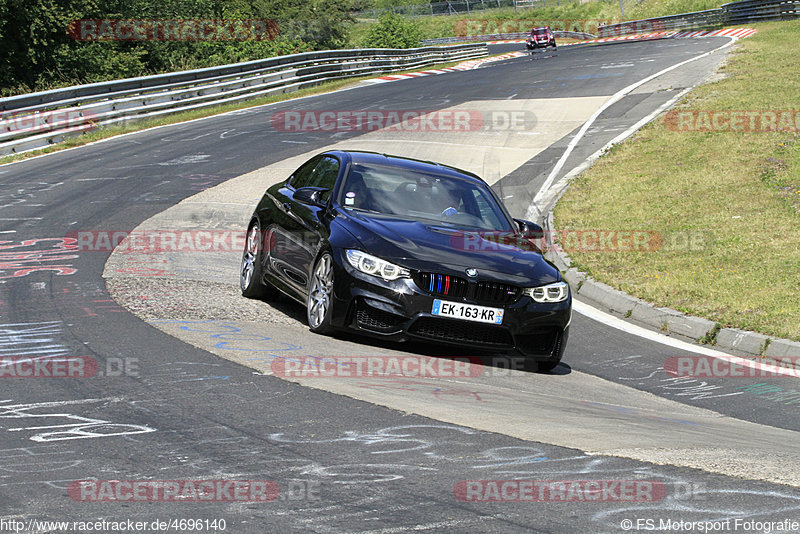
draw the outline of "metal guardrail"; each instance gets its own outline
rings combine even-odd
[[[679,29],[689,30],[694,29],[712,29],[734,24],[772,20],[784,20],[800,16],[800,0],[745,0],[737,2],[727,3],[717,9],[632,21],[604,26],[598,29],[598,36],[602,38],[641,33]]]
[[[22,95],[0,99],[0,156],[41,148],[100,126],[135,121],[273,94],[290,92],[329,80],[417,68],[437,63],[480,58],[489,54],[485,43],[407,49],[367,49],[323,51],[289,55],[217,67],[90,84]]]
[[[720,7],[726,14],[728,23],[733,24],[744,22],[751,22],[767,20],[781,20],[795,18],[800,16],[800,0],[781,1],[747,0],[724,4]]]
[[[433,45],[451,43],[458,43],[471,41],[474,42],[483,42],[503,40],[507,40],[526,39],[530,34],[530,32],[519,32],[517,33],[508,33],[449,37],[424,40],[420,42],[423,45]],[[593,39],[597,36],[588,33],[556,30],[552,32],[556,38]]]
[[[723,26],[724,22],[722,9],[712,9],[703,11],[673,15],[669,16],[638,20],[602,26],[598,28],[598,37],[602,38],[679,29],[717,28]]]

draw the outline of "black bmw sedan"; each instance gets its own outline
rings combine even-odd
[[[330,151],[315,156],[295,171],[288,179],[269,188],[257,206],[248,227],[239,280],[244,297],[269,299],[278,290],[306,306],[309,328],[320,335],[347,328],[367,335],[400,341],[416,339],[496,352],[519,353],[543,371],[557,366],[564,353],[571,317],[571,292],[557,269],[543,258],[539,247],[542,229],[531,222],[513,219],[490,187],[476,175],[449,166],[395,156],[359,151]]]

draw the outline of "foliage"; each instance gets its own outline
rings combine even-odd
[[[340,48],[346,44],[352,19],[350,13],[354,0],[30,0],[0,0],[0,95],[8,95],[69,85],[186,69],[198,68],[317,49]],[[127,40],[107,40],[85,41],[73,39],[69,34],[70,22],[85,19],[179,20],[196,19],[273,19],[281,30],[275,40]]]
[[[387,12],[380,16],[379,20],[370,30],[362,43],[363,47],[374,48],[411,48],[418,47],[421,36],[419,26],[416,21],[404,17],[391,12]]]

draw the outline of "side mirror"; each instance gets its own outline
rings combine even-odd
[[[523,237],[529,239],[533,239],[538,240],[544,238],[544,231],[542,227],[532,222],[520,219],[514,219],[518,226],[519,230]]]
[[[327,201],[323,200],[324,194],[329,191],[327,188],[317,187],[304,187],[296,190],[293,196],[294,200],[301,203],[318,207],[324,207],[327,205]]]

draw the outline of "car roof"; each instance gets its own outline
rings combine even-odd
[[[324,153],[336,156],[344,160],[357,164],[368,164],[381,165],[398,168],[402,168],[425,173],[451,176],[486,183],[482,178],[475,174],[465,170],[435,162],[422,160],[401,156],[380,153],[367,151],[347,150],[348,151],[337,150]]]

